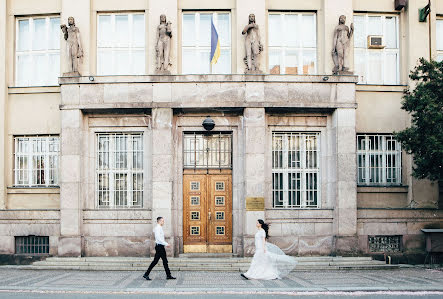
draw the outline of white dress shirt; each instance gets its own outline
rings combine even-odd
[[[155,243],[158,244],[166,246],[169,244],[166,241],[165,243],[164,233],[161,225],[158,224],[154,229],[155,239]]]

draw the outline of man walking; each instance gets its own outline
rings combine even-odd
[[[162,227],[164,225],[164,221],[163,217],[157,217],[157,225],[154,229],[155,239],[156,244],[155,249],[156,251],[154,259],[150,265],[148,269],[143,276],[146,280],[150,280],[149,275],[151,271],[158,262],[160,258],[162,259],[164,268],[168,279],[177,279],[171,276],[170,270],[168,266],[168,262],[165,249],[165,246],[169,248],[171,246],[164,240],[164,233]]]

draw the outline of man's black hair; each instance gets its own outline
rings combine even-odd
[[[157,222],[158,222],[162,219],[164,218],[160,216],[158,217],[157,218]]]

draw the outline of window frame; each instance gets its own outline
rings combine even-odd
[[[203,11],[183,10],[181,16],[181,52],[181,63],[180,67],[181,73],[186,75],[199,74],[207,75],[212,74],[231,74],[233,70],[233,65],[232,67],[233,59],[233,51],[232,46],[233,46],[232,23],[232,14],[231,10],[225,10]],[[220,54],[224,51],[229,50],[229,65],[230,71],[227,73],[213,73],[213,66],[209,60],[209,73],[200,73],[190,72],[184,73],[184,51],[187,49],[192,49],[195,51],[207,50],[211,51],[211,45],[207,46],[201,46],[197,43],[196,45],[192,46],[183,46],[184,34],[185,27],[184,24],[184,14],[194,14],[195,34],[197,42],[198,41],[199,35],[199,31],[200,17],[199,19],[200,14],[212,14],[212,16],[220,14],[227,14],[229,17],[229,29],[230,39],[229,46],[225,46],[220,43]],[[217,29],[218,18],[214,18],[214,24]]]
[[[374,53],[381,52],[382,58],[381,64],[382,68],[381,75],[381,82],[368,82],[367,75],[369,72],[368,70],[370,63],[365,63],[365,75],[364,73],[365,80],[362,80],[363,75],[357,74],[359,80],[357,84],[366,85],[401,85],[400,68],[400,49],[401,45],[400,34],[400,14],[376,13],[363,13],[355,12],[352,17],[359,16],[364,16],[365,30],[365,35],[367,40],[368,32],[367,30],[369,17],[381,17],[383,41],[385,44],[386,28],[386,17],[391,17],[395,18],[396,32],[396,40],[397,48],[389,48],[385,47],[382,49],[369,49],[366,42],[366,48],[356,47],[355,44],[355,35],[354,38],[354,69],[356,72],[356,57],[358,52],[362,52],[365,57],[364,61],[369,62],[369,53]],[[386,62],[386,57],[388,53],[395,53],[397,58],[396,61],[396,69],[395,71],[397,80],[393,83],[387,83],[386,76],[386,68],[388,65]]]
[[[25,135],[23,136],[14,136],[14,167],[13,171],[14,177],[14,182],[13,186],[19,188],[48,188],[59,187],[60,181],[60,146],[61,144],[59,135],[47,135],[43,136],[35,135]],[[43,170],[44,178],[50,178],[49,174],[51,170],[49,161],[50,157],[55,157],[57,166],[54,170],[54,176],[55,184],[49,184],[50,179],[43,184],[38,182],[34,184],[34,172],[37,171],[38,167],[34,167],[34,157],[39,157],[43,157],[44,161],[44,166]],[[45,141],[47,151],[37,152],[33,151],[34,146],[33,142],[38,139],[44,139]],[[21,138],[27,139],[28,145],[27,143],[28,151],[26,152],[16,152],[19,148],[18,143]],[[54,138],[57,140],[57,147],[58,151],[54,152],[49,152],[49,141]],[[27,173],[28,183],[19,184],[20,171]],[[18,159],[26,157],[28,168],[18,168],[19,163]]]
[[[311,75],[318,74],[318,32],[318,25],[317,12],[302,12],[304,11],[296,12],[272,11],[268,11],[268,16],[267,25],[268,23],[267,38],[268,43],[267,48],[267,70],[269,74],[271,74],[270,63],[270,54],[272,50],[280,50],[280,58],[281,62],[280,69],[280,74],[285,75],[286,73],[285,55],[286,51],[292,50],[297,52],[297,57],[304,57],[303,54],[304,50],[307,51],[312,51],[315,53],[314,62],[314,69],[313,73],[308,73],[305,75]],[[283,45],[279,46],[271,46],[269,42],[269,34],[271,34],[269,27],[269,15],[280,15],[282,21],[282,25],[286,33],[288,32],[288,27],[285,22],[285,15],[297,15],[297,24],[303,24],[302,19],[303,15],[310,15],[314,16],[315,32],[315,48],[309,47],[303,47],[302,45],[294,46],[296,47]],[[298,75],[304,75],[303,70],[303,59],[300,60],[297,66],[298,70]],[[301,26],[297,26],[298,29]]]
[[[439,61],[443,61],[443,16],[437,16],[436,23],[436,60]],[[442,44],[442,48],[440,50],[438,47],[438,40],[439,38],[442,39],[441,44]],[[442,27],[441,32],[439,35],[438,25],[441,21]]]
[[[51,86],[58,86],[58,78],[61,74],[61,67],[59,62],[58,75],[54,81],[54,82],[49,81],[41,83],[25,82],[19,82],[19,72],[18,68],[19,64],[19,56],[30,56],[30,61],[29,65],[33,68],[35,64],[34,61],[34,54],[43,54],[48,57],[52,54],[58,54],[58,61],[60,61],[61,43],[61,39],[59,38],[58,49],[49,49],[48,44],[46,49],[42,50],[32,50],[33,42],[33,38],[34,20],[39,19],[45,19],[45,37],[47,42],[49,43],[50,19],[58,18],[61,25],[61,16],[57,14],[48,14],[46,15],[24,16],[19,16],[15,17],[15,31],[14,66],[14,80],[15,86],[20,87],[28,87]],[[29,35],[30,39],[29,44],[29,50],[19,50],[19,43],[20,37],[19,22],[25,20],[29,20]],[[38,74],[32,70],[31,70],[34,74]],[[35,78],[30,79],[34,80]]]
[[[94,150],[95,155],[94,174],[95,185],[94,189],[95,197],[95,205],[96,209],[104,210],[108,209],[112,210],[119,209],[139,209],[144,207],[144,197],[146,193],[146,181],[145,183],[147,173],[146,164],[145,141],[146,135],[144,131],[113,131],[109,132],[94,132],[95,147]],[[108,163],[111,167],[115,161],[114,158],[117,152],[115,146],[115,136],[131,136],[127,141],[126,159],[128,165],[128,169],[118,169],[117,167],[113,166],[108,169],[100,169],[99,154],[99,136],[112,136],[109,138],[108,159]],[[115,205],[115,193],[118,191],[115,187],[115,174],[126,174],[126,196],[127,205]],[[137,136],[141,136],[140,144],[142,148],[140,151],[142,160],[141,159],[142,170],[135,170],[134,167],[133,155],[136,153],[133,149],[132,136]],[[106,189],[100,189],[99,176],[108,174],[108,205],[100,205],[100,192],[106,191]],[[140,190],[133,190],[133,175],[137,175],[141,174],[141,179],[142,185]],[[134,192],[140,192],[140,205],[133,205],[134,196]]]
[[[365,187],[370,186],[402,186],[402,150],[401,143],[395,139],[393,134],[374,134],[356,133],[356,150],[357,182],[357,186]],[[381,170],[381,182],[371,182],[371,172],[370,159],[371,155],[381,155],[381,167],[377,167]],[[397,167],[389,167],[396,172],[397,182],[387,182],[387,175],[388,169],[387,165],[388,161],[388,155],[395,155],[394,157]],[[381,139],[381,148],[372,150],[370,148],[370,142],[368,142],[369,138],[374,136]],[[359,150],[359,137],[363,136],[365,137],[365,150]],[[387,145],[388,138],[396,144],[396,150],[388,150],[386,145]],[[359,163],[361,154],[365,157],[364,160],[365,164],[362,168]],[[361,179],[360,169],[364,169],[364,178]]]
[[[319,209],[322,205],[321,162],[321,132],[317,131],[283,131],[277,130],[275,131],[271,131],[271,157],[272,181],[271,185],[272,209]],[[302,136],[300,151],[300,168],[289,168],[287,162],[289,147],[282,146],[282,159],[281,164],[287,167],[282,168],[276,168],[274,165],[274,136],[278,135],[286,136],[282,143],[287,143],[288,136]],[[289,196],[288,179],[290,173],[300,173],[300,205],[295,204],[289,205]],[[306,168],[306,139],[307,136],[316,138],[316,168]],[[305,177],[310,173],[317,174],[316,189],[309,191],[306,187],[307,178]],[[283,177],[282,180],[283,185],[282,189],[274,190],[274,174],[281,173]],[[315,206],[307,204],[307,200],[308,192],[312,192],[316,192],[316,197],[317,201]],[[283,192],[283,205],[275,205],[276,200],[275,196],[277,192]],[[298,192],[294,188],[293,191]]]
[[[96,69],[97,75],[103,76],[116,75],[144,75],[147,73],[146,60],[147,39],[146,36],[146,13],[142,11],[139,12],[136,11],[132,12],[98,12],[96,16],[96,22],[97,26],[96,32],[97,36],[96,41]],[[101,46],[101,41],[100,37],[102,36],[100,26],[100,16],[110,16],[111,20],[112,34],[116,34],[116,16],[121,15],[128,15],[128,29],[129,39],[128,46],[118,46],[114,45],[106,46]],[[117,62],[116,64],[117,57],[116,53],[120,51],[128,51],[129,53],[130,65],[132,66],[134,62],[134,52],[141,51],[143,52],[144,61],[143,66],[143,72],[139,74],[139,73],[132,71],[128,73],[124,73],[116,72]],[[143,47],[135,47],[133,40],[133,15],[143,15],[143,35],[144,43]],[[102,73],[99,63],[100,59],[99,56],[101,52],[111,54],[112,73]]]

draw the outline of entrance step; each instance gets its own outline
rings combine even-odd
[[[179,253],[179,258],[228,258],[235,257],[239,256],[237,254],[229,253],[181,253],[180,255]]]
[[[45,260],[35,262],[31,265],[9,266],[1,266],[0,268],[8,268],[34,270],[74,270],[97,271],[145,271],[153,258],[124,257],[49,257]],[[243,272],[247,271],[250,265],[252,258],[248,257],[244,258],[238,257],[234,257],[231,255],[223,257],[218,254],[215,256],[206,256],[191,254],[183,254],[176,258],[172,257],[168,258],[171,271],[208,271],[231,272]],[[366,269],[370,270],[399,268],[401,265],[388,265],[384,263],[386,262],[373,260],[369,257],[296,257],[298,264],[294,271],[323,270],[362,270]],[[153,269],[159,271],[164,271],[161,262]]]

